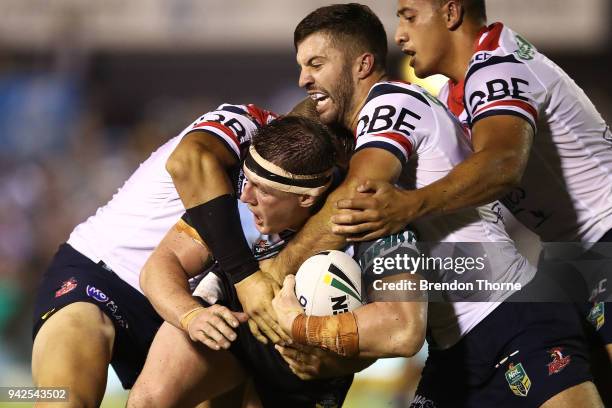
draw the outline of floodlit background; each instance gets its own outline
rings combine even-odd
[[[72,228],[105,203],[137,166],[158,146],[179,132],[196,117],[222,103],[255,103],[283,114],[305,94],[297,86],[298,73],[292,41],[293,28],[308,12],[328,3],[323,1],[273,0],[242,1],[232,0],[86,0],[0,0],[0,386],[30,385],[31,316],[33,299],[40,276],[59,244],[65,241]],[[609,76],[612,65],[611,31],[612,9],[608,0],[488,0],[489,21],[500,20],[522,34],[566,70],[587,93],[610,124],[612,116],[612,85]],[[403,407],[415,387],[426,352],[408,362],[398,359],[381,362],[359,375],[347,402],[348,407]],[[391,0],[366,1],[384,22],[391,40],[394,32],[396,3]],[[394,44],[390,48],[390,71],[395,77],[412,80],[404,60]],[[112,374],[103,407],[123,406],[126,396]],[[435,88],[440,83],[433,80],[425,84]]]

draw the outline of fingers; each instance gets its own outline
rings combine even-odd
[[[221,333],[218,329],[207,322],[205,322],[202,326],[194,325],[190,326],[190,331],[189,333],[192,340],[199,341],[203,343],[210,348],[216,350],[224,349],[228,349],[231,345],[230,341]],[[234,336],[235,339],[235,333]]]
[[[240,323],[244,323],[248,321],[248,319],[249,319],[247,314],[243,312],[237,312],[231,311],[231,312],[234,316]]]
[[[372,197],[357,197],[355,198],[338,200],[336,203],[336,209],[359,210],[376,209],[379,205],[377,199]]]
[[[364,235],[356,234],[351,236],[347,238],[347,242],[359,242],[372,241],[388,235],[392,232],[387,228],[378,229],[368,233]]]
[[[214,305],[209,308],[213,314],[222,318],[228,324],[234,328],[238,327],[240,322],[229,309],[223,306],[218,305]]]
[[[199,341],[216,350],[222,348],[227,349],[231,346],[231,342],[235,340],[237,336],[233,329],[239,326],[239,320],[232,314],[230,310],[225,307],[217,305],[213,305],[204,312],[197,316],[191,323],[188,328],[190,337],[195,340]]]
[[[387,229],[385,223],[373,221],[375,222],[367,222],[354,225],[332,225],[332,232],[339,235],[345,235],[349,239],[355,238],[359,238],[367,234],[371,234],[380,236],[384,236]]]
[[[310,380],[316,378],[318,374],[318,361],[316,357],[310,354],[302,352],[292,347],[284,347],[276,344],[275,348],[279,352],[294,374],[304,380]]]
[[[281,327],[276,321],[270,314],[262,314],[260,313],[252,317],[255,321],[259,327],[261,331],[265,334],[267,338],[275,344],[281,343],[282,344],[291,344],[292,340],[291,337],[286,334]]]
[[[284,280],[283,282],[283,286],[281,291],[281,295],[294,295],[295,293],[295,275],[287,275]]]
[[[378,181],[367,180],[357,186],[357,191],[360,193],[376,193],[376,191],[382,188],[385,184],[384,182]]]
[[[257,324],[253,319],[249,319],[248,322],[249,328],[254,337],[260,342],[264,344],[267,344],[268,340],[261,332]]]
[[[271,341],[275,344],[280,342],[280,338],[274,330],[268,323],[261,315],[253,315],[251,318],[255,323],[258,327],[260,331],[265,335],[265,337]],[[267,344],[267,340],[266,342],[263,344]]]

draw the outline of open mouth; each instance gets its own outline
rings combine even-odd
[[[322,92],[313,92],[309,94],[310,98],[314,101],[317,109],[317,111],[319,111],[324,107],[325,103],[329,100],[329,96],[326,94]]]

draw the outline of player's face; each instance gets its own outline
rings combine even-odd
[[[445,23],[443,10],[435,0],[398,0],[398,9],[397,13],[398,23],[395,34],[395,41],[404,54],[411,56],[410,64],[414,69],[417,76],[423,78],[440,72],[443,59],[446,54],[446,49],[448,42],[447,37],[448,31]]]
[[[328,34],[322,33],[314,33],[307,37],[298,45],[297,56],[297,61],[301,69],[299,81],[299,86],[305,88],[308,93],[315,103],[321,121],[326,124],[339,123],[344,123],[348,118],[354,92],[355,82],[352,76],[351,65],[346,53],[338,49],[331,40]]]
[[[248,205],[249,209],[253,214],[256,227],[261,234],[270,234],[279,233],[288,229],[297,229],[303,224],[308,216],[308,210],[300,206],[298,195],[281,191],[265,186],[260,185],[247,180],[244,185],[240,198],[240,200]]]

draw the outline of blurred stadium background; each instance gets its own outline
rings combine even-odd
[[[133,170],[161,143],[173,136],[200,114],[224,102],[255,103],[281,113],[286,111],[305,94],[297,86],[298,69],[295,62],[292,35],[296,23],[310,11],[329,2],[318,0],[305,1],[261,0],[256,1],[218,0],[54,0],[0,0],[0,386],[30,385],[31,308],[39,278],[58,245],[66,239],[71,229],[105,203]],[[612,123],[612,57],[611,36],[612,8],[608,0],[488,0],[489,21],[500,20],[522,34],[565,69],[589,95],[608,122]],[[427,352],[423,351],[411,361],[391,360],[380,362],[357,377],[346,407],[401,407],[410,396]],[[396,5],[392,0],[366,1],[383,20],[391,42],[393,37]],[[127,396],[111,372],[104,407],[122,407]],[[390,43],[390,69],[396,77],[413,80],[399,51]],[[440,83],[433,79],[424,84],[434,90]]]

